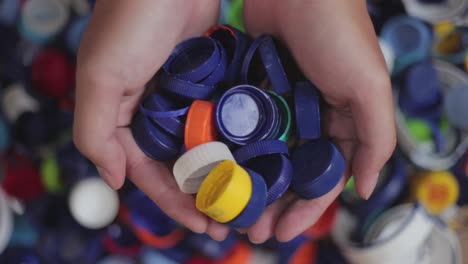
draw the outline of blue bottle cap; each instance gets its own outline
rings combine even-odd
[[[292,179],[293,173],[293,167],[292,162],[288,159],[286,155],[279,154],[281,155],[269,155],[255,158],[248,161],[245,166],[250,169],[258,173],[263,176],[266,182],[268,191],[267,194],[267,200],[266,204],[267,206],[271,204],[282,196],[286,192],[290,185]]]
[[[228,235],[225,240],[221,241],[217,241],[213,239],[206,234],[201,234],[193,233],[188,236],[187,241],[188,244],[194,251],[211,259],[222,259],[233,247],[238,240],[236,236],[235,232],[231,231]]]
[[[15,137],[15,141],[19,142],[29,148],[33,148],[45,144],[50,140],[56,135],[57,131],[52,130],[49,126],[51,121],[45,113],[41,112],[26,112],[20,115],[20,116],[14,125],[13,129]]]
[[[468,130],[468,119],[467,115],[468,111],[468,86],[460,85],[461,86],[454,87],[448,90],[444,98],[444,108],[446,116],[449,121],[453,126],[463,130]]]
[[[244,83],[253,85],[257,86],[265,80],[266,76],[266,71],[264,66],[262,63],[259,52],[256,52],[262,44],[265,39],[261,37],[257,37],[251,44],[246,53],[242,64],[241,71],[241,81]]]
[[[168,234],[178,228],[178,224],[168,216],[145,194],[139,190],[135,190],[130,193],[124,198],[125,204],[127,205],[129,212],[130,220],[134,226],[147,230],[159,236],[163,236]]]
[[[403,160],[399,157],[394,155],[387,163],[384,168],[383,173],[378,177],[383,177],[382,182],[378,184],[376,188],[368,200],[358,199],[360,200],[345,199],[346,196],[342,196],[342,204],[347,207],[350,211],[361,219],[365,219],[372,215],[378,214],[395,203],[401,195],[406,186],[408,174],[407,174]]]
[[[262,43],[259,48],[260,53],[263,64],[270,80],[274,91],[280,95],[283,95],[291,90],[291,86],[280,58],[277,52],[273,38],[270,36],[261,36],[263,39]]]
[[[396,59],[393,71],[394,73],[398,73],[409,65],[422,60],[428,57],[431,49],[432,41],[432,36],[430,30],[430,28],[421,21],[415,18],[406,16],[399,16],[391,18],[383,26],[380,34],[380,38],[387,43],[393,49]]]
[[[39,264],[44,263],[35,249],[27,247],[10,247],[5,250],[0,256],[0,262],[3,263],[7,264],[11,263],[32,264]]]
[[[76,17],[71,23],[66,34],[66,42],[68,50],[75,54],[77,53],[83,34],[89,22],[90,18],[90,16],[84,16],[80,17]]]
[[[103,238],[102,243],[106,250],[112,254],[117,255],[121,255],[136,256],[140,251],[142,244],[128,226],[117,222],[107,227]]]
[[[428,61],[424,61],[413,65],[409,67],[406,73],[405,84],[401,89],[399,95],[399,105],[402,111],[409,116],[418,117],[434,120],[440,118],[440,112],[439,107],[442,102],[442,94],[440,81],[437,76],[437,72],[432,63]]]
[[[289,155],[289,151],[288,146],[284,141],[276,140],[263,140],[259,141],[245,145],[233,152],[233,155],[237,163],[242,165],[254,158],[263,156],[267,155],[278,154],[282,154]]]
[[[319,94],[317,89],[312,83],[308,82],[296,82],[294,89],[294,95],[296,119],[297,134],[300,139],[315,139],[319,138],[321,134],[320,115],[320,111]]]
[[[327,193],[336,186],[344,174],[345,168],[345,161],[342,155],[333,143],[325,139],[317,139],[315,140],[311,140],[300,146],[295,150],[292,156],[292,159],[294,171],[292,182],[292,189],[301,197],[307,199],[311,199],[319,197]]]
[[[208,77],[214,70],[220,59],[220,50],[215,40],[211,38],[201,37],[195,37],[187,40],[177,45],[163,66],[163,69],[177,78],[196,83]]]
[[[201,37],[197,38],[193,38],[183,42],[177,46],[168,60],[163,67],[164,70],[159,77],[159,86],[163,89],[184,99],[209,99],[215,90],[216,84],[223,80],[227,69],[227,56],[225,50],[218,42],[211,38]]]
[[[184,107],[180,108],[173,101],[166,97],[158,93],[153,93],[145,99],[143,103],[140,106],[140,112],[145,116],[150,119],[157,124],[167,132],[174,136],[179,138],[183,138],[185,129],[185,122],[184,118],[188,112],[189,107]]]
[[[291,259],[292,259],[296,252],[301,246],[302,245],[308,241],[308,240],[305,236],[301,235],[300,235],[288,242],[282,242],[274,241],[276,242],[274,246],[275,250],[275,251],[279,253],[279,259],[278,263],[285,264],[286,264],[290,263]]]
[[[129,257],[113,255],[114,256],[107,256],[101,259],[96,263],[98,264],[136,264],[136,261]],[[154,262],[156,263],[160,263],[165,264],[164,262]]]
[[[279,116],[278,109],[270,96],[261,90],[253,86],[247,85],[239,85],[227,91],[220,99],[216,108],[216,122],[219,132],[226,139],[231,142],[239,145],[243,145],[274,136],[272,134],[280,121]]]
[[[225,50],[227,54],[228,65],[224,79],[224,81],[230,82],[234,82],[240,79],[240,72],[242,64],[243,59],[251,42],[251,40],[247,35],[233,27],[229,25],[219,25],[211,28],[206,34],[220,43]]]
[[[0,24],[4,24],[10,26],[12,26],[16,21],[18,14],[20,6],[20,0],[3,0],[0,4]]]
[[[4,25],[0,24],[0,33],[2,40],[0,43],[0,78],[4,81],[10,81],[17,82],[26,79],[30,73],[26,69],[25,65],[24,65],[22,60],[22,56],[24,56],[25,51],[21,50],[21,48],[19,44],[20,40],[18,34],[15,30]]]
[[[10,131],[6,121],[2,118],[4,117],[0,117],[0,153],[2,153],[7,150],[7,149],[10,145]]]
[[[151,158],[160,161],[168,161],[176,158],[180,151],[182,144],[182,142],[165,131],[158,125],[146,117],[139,113],[137,113],[132,123],[132,133],[136,142],[142,151]]]
[[[252,195],[246,206],[240,214],[235,218],[231,221],[226,224],[234,228],[245,228],[249,227],[255,223],[257,219],[261,216],[266,205],[267,191],[266,184],[262,176],[252,170],[246,169],[250,176],[252,181]]]

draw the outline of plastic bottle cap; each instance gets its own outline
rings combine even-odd
[[[296,149],[292,156],[292,159],[294,171],[292,182],[292,189],[300,196],[307,199],[311,199],[319,197],[327,193],[335,187],[343,176],[345,168],[345,161],[342,155],[332,143],[325,139],[317,139],[315,140],[311,140],[300,146]]]
[[[274,139],[278,139],[282,141],[287,142],[289,138],[291,132],[292,122],[292,114],[289,105],[283,97],[271,91],[267,91],[274,100],[279,110],[280,118],[281,122],[279,124],[279,130],[277,134],[278,135],[274,137]]]
[[[382,214],[374,223],[367,233],[364,245],[360,245],[351,241],[351,234],[355,226],[353,217],[348,215],[343,211],[339,211],[336,225],[332,234],[334,239],[350,263],[416,263],[418,251],[429,236],[435,224],[421,206],[416,206],[412,204],[404,204],[393,208]]]
[[[96,263],[99,264],[135,264],[136,262],[129,257],[125,256],[108,256],[101,259]],[[162,261],[161,263],[163,264]]]
[[[197,209],[206,214],[213,219],[219,222],[224,223],[231,221],[243,211],[252,196],[252,182],[248,173],[233,161],[229,160],[225,160],[214,167],[204,180],[200,188],[196,198],[196,205]]]
[[[213,264],[248,264],[251,259],[252,254],[252,250],[250,246],[244,242],[240,241],[239,241],[223,259],[214,262]]]
[[[245,166],[250,169],[258,173],[263,176],[266,182],[268,190],[267,196],[267,200],[266,204],[267,206],[271,204],[275,201],[279,199],[288,189],[292,180],[293,170],[292,162],[288,159],[286,155],[268,155],[266,156],[258,157],[247,162]]]
[[[429,3],[429,1],[413,0],[403,0],[402,2],[407,13],[412,16],[423,20],[432,23],[436,23],[442,21],[451,21],[459,19],[463,19],[463,15],[467,8],[468,3],[462,0],[450,1],[444,1],[436,0],[440,3]]]
[[[215,104],[211,102],[207,101],[195,100],[192,104],[188,113],[185,127],[185,131],[184,140],[186,149],[189,150],[201,144],[217,140],[218,134],[215,125]]]
[[[10,26],[14,24],[16,20],[20,6],[20,0],[5,0],[0,3],[0,23],[2,23]]]
[[[297,82],[294,88],[294,95],[296,119],[297,134],[300,139],[315,139],[320,137],[321,133],[320,116],[320,112],[319,95],[317,89],[309,82]]]
[[[43,43],[48,41],[60,32],[60,31],[66,24],[69,18],[69,11],[61,1],[57,0],[27,0],[22,7],[21,14],[20,31],[24,38],[36,43]]]
[[[214,141],[206,143],[193,148],[182,155],[175,163],[173,169],[173,173],[177,183],[182,192],[189,193],[197,193],[205,177],[216,165],[224,160],[235,160],[228,147],[223,143]]]
[[[27,93],[22,83],[14,83],[4,88],[6,89],[3,91],[2,102],[2,106],[3,112],[5,116],[9,122],[14,123],[22,113],[27,112],[35,112],[39,111],[40,106],[38,101],[36,100]]]
[[[44,186],[41,180],[39,172],[33,161],[26,157],[13,152],[8,157],[7,161],[5,163],[5,169],[3,178],[1,182],[4,191],[10,196],[29,202],[36,199],[44,194]]]
[[[240,79],[240,71],[245,54],[251,42],[250,38],[248,36],[237,29],[229,25],[216,25],[209,29],[205,34],[205,36],[208,36],[218,41],[224,48],[227,54],[228,66],[224,80],[228,82],[234,82]]]
[[[275,44],[273,38],[270,36],[262,36],[258,38],[264,38],[259,48],[260,53],[262,61],[271,83],[273,90],[280,95],[285,94],[292,90],[291,85],[287,77],[279,55],[276,50]]]
[[[153,159],[161,161],[167,161],[176,158],[180,151],[182,143],[179,140],[164,130],[158,125],[140,113],[135,116],[131,126],[133,136],[140,149],[148,156]]]
[[[238,163],[243,165],[251,159],[263,156],[277,154],[282,154],[289,155],[289,150],[287,145],[284,141],[276,140],[262,140],[264,141],[259,141],[245,145],[234,151],[233,155]]]
[[[428,172],[420,176],[420,178],[416,179],[416,183],[414,187],[414,194],[417,200],[423,204],[430,213],[439,214],[450,207],[455,204],[459,196],[459,187],[456,178],[449,171],[439,171],[435,172]]]
[[[61,178],[59,169],[58,164],[55,158],[51,157],[48,157],[42,161],[40,169],[43,183],[48,192],[53,193],[58,193],[62,192],[64,187]]]
[[[243,145],[264,139],[274,137],[275,129],[278,129],[279,117],[278,108],[271,97],[266,93],[256,87],[248,85],[241,85],[232,88],[225,92],[218,102],[216,110],[216,121],[217,127],[221,135],[232,143]]]
[[[266,205],[267,193],[267,189],[266,184],[262,176],[251,170],[246,169],[250,176],[252,183],[252,194],[249,200],[247,205],[239,215],[231,221],[227,223],[230,226],[236,228],[246,228],[252,226],[261,215],[263,212]]]
[[[392,49],[396,59],[394,66],[393,72],[398,73],[409,65],[422,60],[428,57],[432,45],[430,29],[421,21],[415,18],[404,16],[399,16],[389,19],[383,26],[379,38],[386,42]]]
[[[1,188],[0,189],[0,252],[3,252],[4,250],[7,246],[10,240],[13,230],[13,217],[12,213],[8,204],[7,197]]]
[[[78,183],[72,190],[69,197],[69,207],[72,215],[75,219],[78,222],[83,226],[90,229],[99,229],[105,227],[113,221],[117,215],[119,207],[119,199],[117,193],[113,190],[101,179],[96,177],[85,179]]]
[[[468,86],[462,85],[457,87],[454,87],[447,92],[444,97],[444,108],[447,118],[452,125],[460,129],[468,130],[468,119],[466,115],[468,112]]]
[[[36,58],[35,58],[31,67],[31,79],[35,89],[38,89],[41,94],[56,99],[62,98],[67,96],[73,84],[74,69],[72,69],[64,53],[58,50],[51,49],[47,49],[38,54]]]
[[[144,100],[140,107],[140,112],[145,116],[154,122],[170,134],[176,137],[181,138],[184,136],[185,122],[184,118],[187,114],[189,107],[179,107],[174,100],[168,98],[159,93],[153,93]]]

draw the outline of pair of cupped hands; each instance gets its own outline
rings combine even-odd
[[[288,193],[265,209],[262,215],[254,225],[247,229],[237,231],[247,233],[252,243],[261,243],[273,236],[280,241],[291,240],[316,222],[320,216],[339,194],[350,175],[354,175],[358,193],[365,199],[369,198],[376,184],[379,172],[392,153],[396,142],[391,87],[387,69],[364,0],[351,1],[335,0],[320,1],[314,0],[244,0],[244,19],[247,31],[253,37],[265,32],[279,38],[290,50],[302,71],[319,88],[327,105],[322,112],[323,133],[335,143],[345,157],[347,164],[345,176],[333,190],[320,198],[309,200],[301,199],[292,193]],[[96,165],[101,176],[112,188],[117,189],[123,185],[126,176],[130,179],[173,219],[196,233],[206,233],[216,240],[223,240],[229,232],[229,226],[214,221],[196,209],[193,196],[181,192],[167,166],[146,156],[135,143],[129,126],[145,90],[145,85],[160,68],[178,43],[188,38],[202,35],[209,27],[216,24],[219,16],[220,0],[98,0],[91,19],[83,38],[78,56],[74,141],[79,150]]]

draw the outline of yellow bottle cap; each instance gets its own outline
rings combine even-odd
[[[434,171],[432,172],[428,172],[421,176],[415,183],[414,194],[417,200],[423,204],[430,213],[436,214],[440,214],[455,204],[459,195],[459,186],[454,176],[449,171]]]
[[[436,23],[434,26],[434,30],[437,36],[440,37],[446,36],[448,34],[454,31],[455,31],[455,26],[452,22],[448,21],[443,21]]]
[[[196,198],[196,208],[218,222],[225,223],[231,221],[241,213],[246,206],[252,195],[252,184],[250,176],[244,169],[233,161],[229,160],[221,161],[216,167],[215,166],[206,177],[201,185]]]

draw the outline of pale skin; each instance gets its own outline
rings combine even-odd
[[[244,17],[247,30],[253,36],[268,32],[280,39],[287,45],[306,76],[317,85],[328,105],[323,112],[324,133],[332,139],[347,159],[347,169],[345,177],[331,192],[317,199],[307,200],[300,199],[292,193],[288,193],[266,209],[258,221],[250,228],[238,231],[247,233],[252,242],[261,243],[273,236],[282,241],[290,240],[312,225],[341,191],[347,178],[354,174],[359,194],[366,199],[370,196],[376,184],[378,173],[392,153],[396,142],[390,80],[366,7],[364,0],[349,1],[335,0],[320,1],[312,0],[244,0]],[[77,87],[74,132],[74,141],[81,152],[95,163],[103,179],[114,189],[120,188],[126,176],[138,186],[170,216],[194,232],[206,233],[216,240],[224,240],[230,228],[212,220],[195,209],[194,197],[180,192],[174,179],[165,164],[149,159],[137,146],[128,127],[144,91],[144,86],[163,64],[176,44],[187,38],[200,35],[217,22],[219,11],[219,0],[138,0],[134,1],[118,0],[99,0],[96,5],[91,21],[79,51],[77,73]]]

